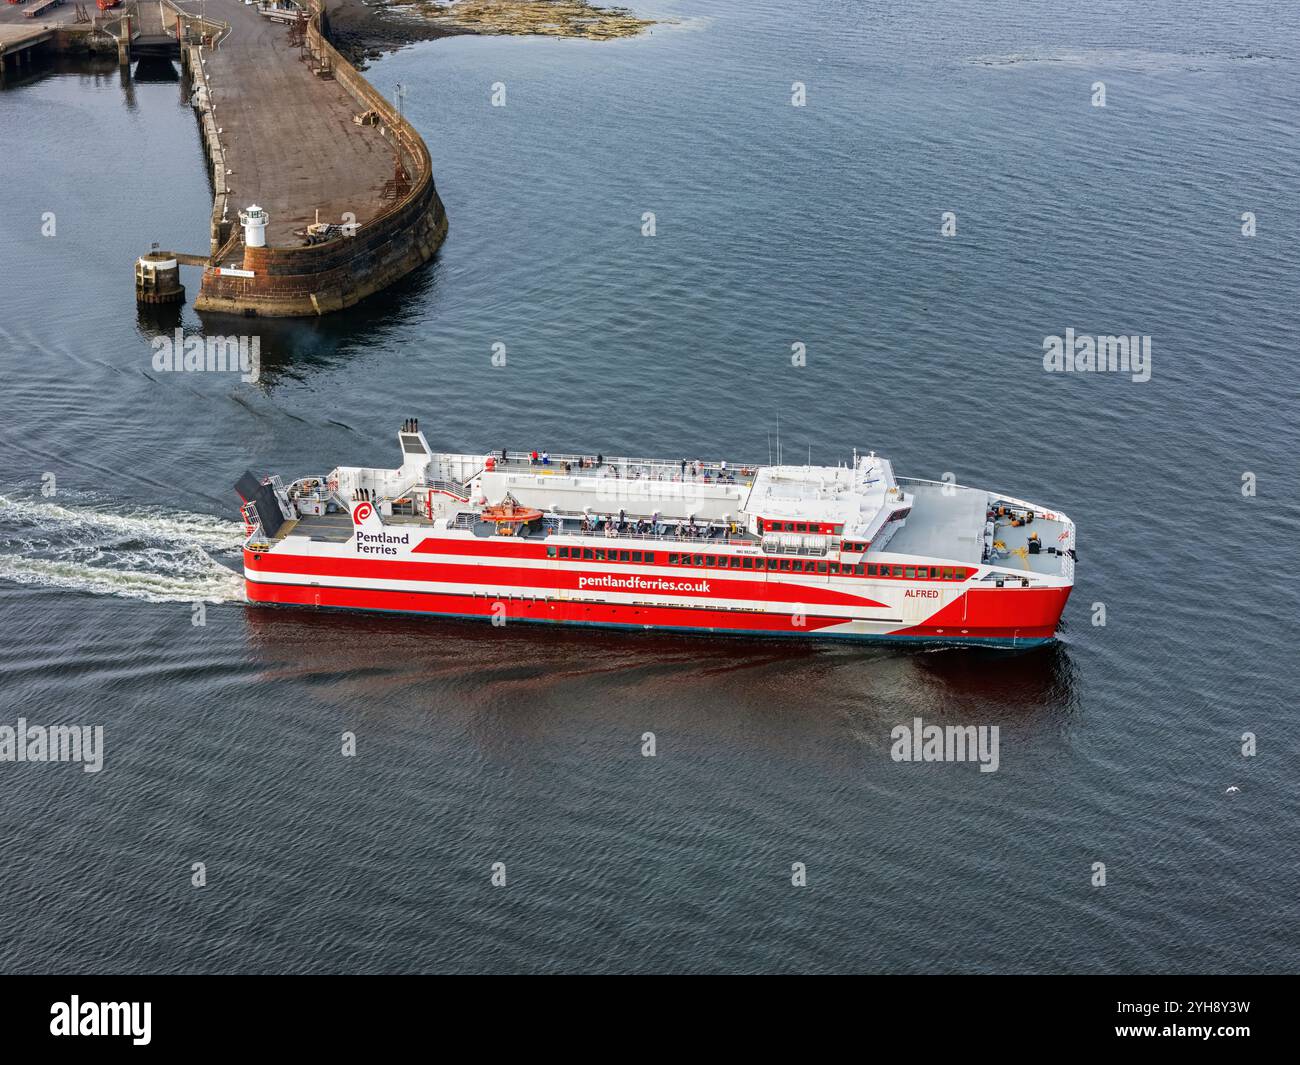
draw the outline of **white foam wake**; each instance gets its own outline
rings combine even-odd
[[[243,537],[241,524],[204,515],[144,508],[17,499],[0,496],[0,527],[5,545],[0,551],[0,578],[22,583],[159,602],[191,601],[220,602],[243,600],[243,578],[212,556],[229,554],[233,565]]]

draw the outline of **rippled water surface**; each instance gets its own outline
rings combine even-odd
[[[260,323],[263,378],[154,372],[149,341],[177,324],[136,314],[130,262],[150,244],[203,251],[210,202],[195,123],[179,83],[155,72],[124,85],[115,68],[43,70],[0,91],[0,447],[1,720],[103,724],[105,768],[0,763],[4,970],[1294,971],[1300,942],[1296,691],[1296,211],[1300,172],[1300,11],[1290,3],[751,3],[654,0],[636,10],[669,21],[637,40],[452,39],[406,49],[372,67],[379,89],[407,85],[406,111],[429,142],[452,231],[436,262],[390,294],[326,323]],[[1079,525],[1079,581],[1059,644],[1020,655],[637,636],[251,609],[230,569],[240,534],[231,484],[247,465],[296,475],[343,463],[393,464],[397,423],[414,414],[435,446],[472,451],[502,446],[764,460],[779,417],[785,453],[830,463],[872,446],[906,473],[998,487],[1065,509]],[[914,718],[1001,727],[1000,771],[891,761],[889,730]],[[1153,379],[1043,373],[1042,340],[1065,331],[1151,335]],[[183,329],[245,329],[185,308]],[[357,758],[339,756],[343,731],[357,733]],[[808,887],[791,887],[791,863],[806,863]],[[957,235],[939,236],[942,212],[957,213]],[[806,83],[807,107],[790,106],[792,82]],[[489,886],[491,863],[506,864],[507,886]]]

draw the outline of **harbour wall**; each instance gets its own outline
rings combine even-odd
[[[179,58],[196,90],[193,101],[212,180],[213,202],[206,248],[157,252],[203,269],[194,307],[201,312],[242,316],[307,317],[341,311],[393,284],[432,259],[447,234],[448,219],[434,182],[430,152],[420,136],[398,111],[330,43],[325,0],[307,0],[304,14],[230,4],[208,4],[204,15],[169,0],[128,0],[107,12],[95,12],[87,23],[67,5],[53,8],[54,24],[29,27],[1,4],[0,49],[5,74],[23,77],[43,53],[80,57],[117,53],[126,80],[137,57]],[[264,232],[265,246],[248,247],[238,213],[256,203],[271,220]],[[325,235],[313,219],[333,227]]]
[[[380,132],[394,144],[409,177],[409,187],[393,184],[392,199],[353,232],[318,245],[247,247],[228,198],[220,134],[209,113],[199,115],[214,176],[214,208],[211,225],[212,261],[204,270],[195,307],[198,311],[254,316],[308,317],[340,311],[389,286],[432,259],[448,232],[448,219],[433,178],[431,157],[421,137],[387,100],[329,43],[327,16],[315,2],[306,29],[307,42],[318,62],[330,66],[333,78],[356,102],[358,113],[373,111],[380,117]],[[186,65],[202,73],[196,47],[191,47]],[[283,117],[287,127],[296,120],[292,114]],[[240,274],[223,272],[233,266]]]

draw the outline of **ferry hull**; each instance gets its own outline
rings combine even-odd
[[[413,615],[454,619],[603,627],[627,630],[658,630],[697,634],[763,636],[1013,647],[1020,648],[1053,640],[1070,588],[969,592],[922,623],[909,625],[831,614],[808,615],[779,611],[561,600],[521,595],[348,587],[325,584],[287,584],[246,579],[246,590],[249,603]]]

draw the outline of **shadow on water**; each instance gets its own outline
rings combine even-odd
[[[891,713],[915,704],[953,719],[1069,715],[1077,701],[1077,668],[1067,644],[1056,642],[1019,651],[990,649],[681,634],[519,624],[498,629],[485,622],[245,605],[244,611],[254,663],[265,679],[324,684],[364,678],[412,691],[448,692],[462,685],[483,691],[525,688],[541,697],[578,682],[585,686],[602,679],[639,686],[645,694],[683,677],[707,690],[734,691],[737,703],[757,705],[774,688],[793,690],[804,707],[888,705]]]
[[[135,64],[134,75],[135,80],[142,83],[178,83],[181,79],[180,71],[176,65],[171,59],[163,57],[143,57]]]
[[[62,76],[76,76],[89,79],[96,84],[115,78],[121,88],[126,109],[131,112],[137,109],[135,87],[137,83],[177,83],[182,81],[181,71],[172,59],[159,56],[143,56],[132,65],[120,65],[114,57],[101,54],[52,53],[37,49],[30,57],[29,64],[17,72],[10,72],[0,87],[0,91],[15,89],[35,84],[49,77]]]
[[[137,302],[137,330],[148,339],[161,335],[173,335],[175,330],[181,327],[183,311],[182,303],[164,304],[149,304]]]
[[[1003,705],[1012,713],[1021,713],[1030,708],[1045,706],[1068,707],[1077,700],[1079,679],[1078,667],[1066,642],[1054,642],[1016,651],[975,648],[952,648],[935,650],[917,655],[915,664],[918,671],[939,686],[981,705]]]
[[[397,337],[412,335],[415,323],[430,304],[438,277],[439,253],[432,260],[380,292],[343,311],[317,318],[285,318],[251,317],[199,311],[204,336],[256,336],[261,358],[261,384],[269,389],[283,376],[298,378],[356,355],[392,344]],[[188,299],[198,295],[200,280],[198,269],[183,270]]]

